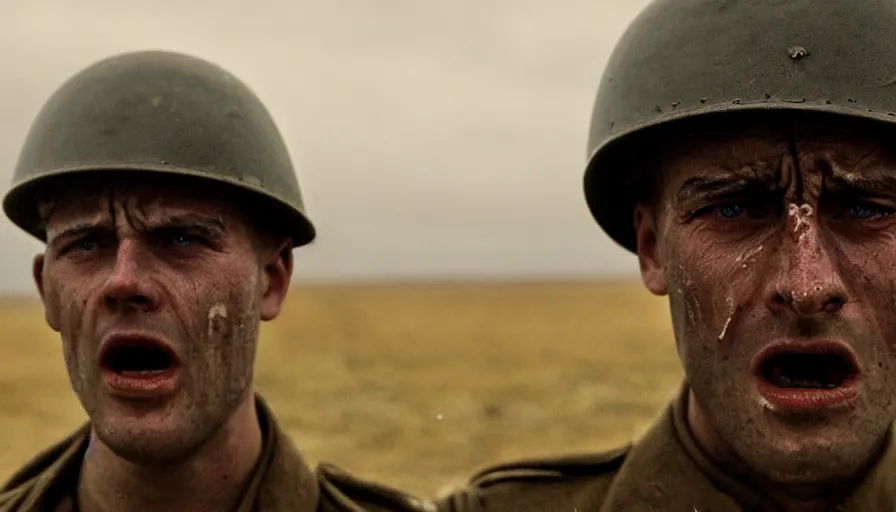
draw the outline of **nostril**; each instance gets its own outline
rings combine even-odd
[[[780,305],[778,306],[784,305],[790,302],[789,298],[781,294],[776,294],[774,297],[773,301],[775,305]]]
[[[823,309],[827,311],[835,311],[843,307],[845,303],[842,297],[835,297],[830,298],[823,303]]]
[[[139,294],[131,294],[118,297],[114,295],[105,295],[105,304],[110,307],[133,307],[145,309],[153,305],[153,301],[145,295]]]

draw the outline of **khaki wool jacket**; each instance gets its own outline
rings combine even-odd
[[[660,511],[681,512],[780,512],[762,497],[740,483],[716,465],[696,443],[685,420],[688,393],[686,382],[679,396],[669,404],[662,415],[640,439],[627,446],[597,454],[539,459],[498,465],[481,472],[465,487],[439,500],[438,509],[442,512],[642,512]],[[896,451],[889,440],[883,452],[851,494],[833,512],[896,512]]]
[[[428,510],[427,503],[392,489],[355,478],[348,473],[328,465],[326,471],[314,471],[307,465],[291,440],[279,426],[270,408],[260,396],[256,394],[256,402],[263,433],[262,454],[238,505],[232,512],[424,512]],[[14,474],[0,490],[0,512],[77,512],[76,493],[81,463],[87,449],[90,429],[88,422],[70,436],[39,454]]]

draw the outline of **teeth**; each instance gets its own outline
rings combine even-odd
[[[790,377],[781,375],[776,381],[772,381],[779,387],[786,388],[828,389],[832,389],[837,387],[837,385],[831,382],[823,383],[821,381],[814,379],[791,379]]]
[[[163,370],[124,370],[119,372],[121,376],[130,377],[138,377],[152,375],[162,373],[165,371]]]

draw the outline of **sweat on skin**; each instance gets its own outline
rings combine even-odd
[[[836,501],[838,493],[874,459],[896,417],[896,346],[896,319],[892,314],[896,298],[896,276],[891,272],[896,253],[896,157],[875,130],[853,130],[841,123],[777,125],[768,123],[745,130],[741,123],[726,130],[697,130],[689,135],[670,138],[653,162],[657,178],[653,195],[638,205],[635,216],[641,272],[648,290],[659,295],[668,294],[678,349],[691,387],[688,418],[696,437],[715,458],[759,487],[781,495],[782,502]],[[796,343],[808,340],[834,340],[847,346],[858,363],[858,397],[842,406],[795,413],[779,410],[756,391],[757,356],[772,343]]]

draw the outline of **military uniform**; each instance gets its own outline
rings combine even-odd
[[[474,478],[469,486],[440,500],[437,507],[444,512],[571,512],[673,511],[692,512],[775,512],[779,510],[713,462],[699,446],[690,431],[686,419],[688,393],[685,385],[678,397],[665,408],[662,415],[641,438],[632,444],[608,452],[509,463],[487,469]],[[879,459],[853,493],[835,510],[840,512],[896,511],[896,448],[889,441]]]
[[[234,512],[419,512],[427,510],[427,503],[393,490],[357,479],[333,466],[327,464],[326,471],[313,471],[307,464],[289,437],[279,426],[274,415],[261,396],[256,395],[257,410],[263,436],[262,453]],[[16,472],[0,490],[0,512],[77,512],[76,495],[82,461],[87,452],[90,428],[89,421],[67,438],[39,454]]]

